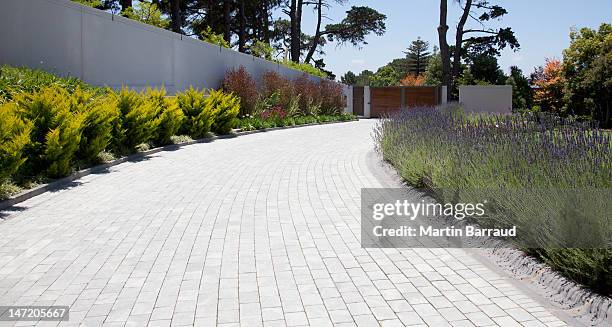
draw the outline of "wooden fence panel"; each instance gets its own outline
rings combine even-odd
[[[371,87],[371,117],[380,117],[386,114],[406,108],[421,106],[434,106],[439,104],[440,100],[439,87]]]

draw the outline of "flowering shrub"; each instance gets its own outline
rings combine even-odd
[[[611,244],[612,225],[589,213],[606,211],[608,201],[596,201],[574,193],[576,210],[591,228],[582,230],[576,227],[576,215],[565,217],[551,217],[543,214],[552,206],[565,202],[565,192],[550,190],[609,190],[612,185],[612,134],[573,122],[545,116],[499,116],[495,115],[469,116],[456,111],[416,108],[409,111],[403,111],[381,121],[376,128],[375,135],[379,150],[409,184],[431,190],[443,202],[453,201],[467,203],[485,199],[494,205],[491,216],[477,222],[487,227],[500,228],[516,225],[521,244],[529,244],[529,252],[539,257],[564,274],[608,294],[612,288],[612,276],[609,272],[609,264],[612,252],[609,248],[600,250],[575,248],[559,245],[580,235],[599,244]],[[508,190],[525,190],[518,193]]]
[[[258,97],[257,85],[243,65],[236,70],[232,69],[227,71],[223,82],[223,90],[232,93],[240,98],[240,115],[252,114],[255,108],[255,103]]]

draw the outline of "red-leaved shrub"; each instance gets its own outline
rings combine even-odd
[[[330,115],[336,114],[340,114],[345,106],[345,100],[343,94],[342,86],[338,83],[325,79],[321,79],[319,86],[321,106],[321,114]]]
[[[232,93],[240,98],[240,115],[243,116],[247,114],[252,114],[254,110],[258,95],[257,85],[244,66],[240,66],[237,70],[233,69],[227,71],[224,78],[223,85],[224,90]]]
[[[286,78],[275,72],[271,71],[267,71],[262,77],[263,83],[262,93],[261,95],[267,98],[271,96],[276,93],[278,97],[278,103],[275,104],[286,108],[290,105],[291,101],[297,94],[292,81]]]
[[[294,80],[294,86],[296,93],[300,93],[299,106],[300,112],[303,114],[307,114],[311,113],[311,108],[320,106],[321,99],[321,95],[320,90],[318,84],[311,79],[306,74],[302,74],[301,76]]]

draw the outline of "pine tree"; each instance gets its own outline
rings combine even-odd
[[[410,73],[416,75],[420,75],[425,72],[426,65],[432,53],[429,50],[429,42],[423,41],[420,37],[411,43],[411,44],[404,53],[405,53],[408,60],[409,61]]]

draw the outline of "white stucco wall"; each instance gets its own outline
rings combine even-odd
[[[512,87],[509,85],[494,86],[459,86],[459,101],[465,110],[471,112],[512,113]]]
[[[0,64],[42,69],[61,76],[74,76],[94,85],[119,88],[123,85],[139,89],[149,86],[165,86],[170,94],[190,86],[202,88],[218,88],[227,69],[243,66],[257,79],[266,71],[275,71],[289,78],[299,77],[303,72],[291,69],[276,63],[220,47],[95,9],[77,4],[68,0],[0,0]],[[311,76],[315,81],[321,78]]]

